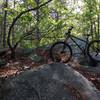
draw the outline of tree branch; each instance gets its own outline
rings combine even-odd
[[[43,6],[44,6],[53,0],[48,0],[48,1],[44,3],[37,7],[30,9],[27,10],[20,13],[13,21],[9,29],[8,33],[7,42],[10,49],[13,50],[13,46],[11,44],[10,39],[11,31],[17,20],[24,14],[31,11],[36,10],[42,7]],[[16,44],[17,46],[19,42],[17,42],[14,47],[15,49],[16,46]]]

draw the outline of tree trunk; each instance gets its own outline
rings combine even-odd
[[[90,25],[91,28],[90,33],[92,37],[92,41],[94,39],[93,34],[93,27],[92,18],[91,21],[91,27]]]
[[[40,43],[40,34],[41,36],[39,28],[39,23],[40,15],[39,17],[40,10],[38,8],[36,11],[36,22],[37,20],[36,25],[36,33],[35,33],[37,40],[36,38],[36,43],[37,49]],[[35,1],[37,5],[37,7],[39,7],[40,1],[41,0],[35,0]]]
[[[15,38],[14,29],[15,29],[13,25],[12,32],[12,45],[14,45]],[[16,0],[14,0],[13,5],[15,9]],[[13,19],[14,21],[14,18]]]
[[[7,21],[7,10],[5,10],[4,15],[3,30],[3,47],[6,47],[6,29],[7,25],[6,27]],[[5,0],[5,3],[4,8],[7,8],[8,6],[8,0]]]
[[[94,30],[93,34],[95,34],[95,39],[99,38],[98,37],[97,31],[96,22],[94,22],[94,26],[93,29],[94,27],[93,31]]]
[[[1,25],[0,28],[0,48],[2,48],[2,37],[3,29],[2,31],[3,27],[3,20],[1,20],[0,25]]]
[[[97,31],[98,35],[98,40],[100,40],[100,15],[98,15],[98,33]]]
[[[8,32],[7,43],[11,51],[11,58],[15,58],[15,50],[18,45],[20,42],[21,41],[17,41],[13,47],[10,41],[11,37],[11,33],[12,29],[14,26],[17,20],[24,14],[28,12],[36,10],[42,7],[43,6],[44,6],[53,0],[48,0],[48,1],[44,3],[37,7],[31,9],[25,10],[27,11],[22,11],[21,13],[16,16],[11,25],[9,28]]]

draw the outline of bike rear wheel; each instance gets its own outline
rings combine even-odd
[[[53,44],[50,49],[50,53],[51,59],[55,62],[59,62],[66,63],[71,59],[72,55],[72,50],[70,46],[64,42],[57,42]]]
[[[100,40],[94,40],[93,42],[92,40],[89,44],[87,49],[89,57],[93,60],[94,60],[98,62],[100,62]]]

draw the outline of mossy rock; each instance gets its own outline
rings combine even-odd
[[[4,59],[0,59],[0,67],[6,65],[7,63]]]
[[[42,56],[38,56],[37,54],[32,55],[34,54],[30,55],[31,60],[33,60],[35,62],[40,63],[38,62],[43,62],[44,60]]]

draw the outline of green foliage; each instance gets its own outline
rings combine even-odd
[[[64,34],[63,33],[67,30],[69,26],[73,25],[74,26],[73,33],[76,35],[82,35],[86,33],[90,33],[91,27],[92,25],[94,28],[94,22],[95,24],[96,22],[95,27],[99,27],[99,28],[96,28],[96,32],[96,33],[100,33],[97,30],[100,29],[100,27],[98,24],[97,20],[100,15],[100,4],[99,0],[52,0],[52,2],[47,5],[46,5],[38,10],[29,12],[23,15],[16,23],[13,30],[12,29],[12,33],[14,36],[12,34],[11,40],[12,41],[16,42],[21,39],[20,38],[22,39],[20,46],[31,48],[39,45],[43,45],[50,44],[58,40],[62,40],[64,38]],[[6,10],[8,14],[7,17],[7,22],[11,24],[15,17],[21,12],[26,10],[30,8],[33,8],[37,6],[36,1],[37,0],[21,0],[17,1],[15,0],[15,6],[13,1],[10,1],[7,8],[3,8],[2,11],[3,12]],[[30,38],[31,38],[37,34],[41,35],[40,36],[39,39],[30,39],[30,40],[23,38],[21,38],[24,35],[30,34],[29,33],[31,29],[33,29],[31,32]],[[40,1],[39,5],[47,1],[48,0],[40,0]],[[3,15],[0,15],[0,21],[1,23],[3,19]],[[2,0],[2,4],[0,1],[0,4],[4,5]],[[38,33],[37,31],[38,28]],[[14,44],[13,42],[12,44]],[[37,13],[38,11],[38,14]],[[37,17],[38,16],[38,19]]]

